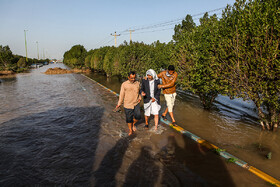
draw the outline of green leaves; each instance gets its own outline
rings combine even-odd
[[[75,67],[80,68],[84,66],[84,63],[87,51],[86,50],[83,45],[75,45],[68,51],[64,53],[64,58],[63,62],[71,67]]]
[[[221,20],[215,15],[209,16],[207,12],[200,20],[200,25],[196,26],[191,16],[188,14],[181,24],[176,25],[174,29],[173,41],[167,44],[156,41],[150,45],[137,42],[124,43],[117,48],[113,47],[104,47],[92,50],[87,53],[83,46],[78,45],[73,47],[64,54],[64,61],[69,64],[75,66],[86,66],[96,70],[105,72],[108,76],[115,75],[119,75],[123,77],[127,77],[127,73],[132,70],[136,71],[140,75],[144,75],[146,71],[151,68],[158,72],[162,69],[166,69],[169,64],[175,65],[178,76],[178,83],[182,89],[191,91],[199,96],[204,107],[208,109],[211,107],[212,103],[219,94],[227,95],[231,98],[240,97],[246,100],[251,100],[255,103],[260,119],[260,123],[271,128],[280,124],[280,55],[280,0],[236,0],[233,6],[227,6],[223,12]]]
[[[228,16],[224,16],[222,20],[221,19],[224,41],[223,39],[221,45],[225,50],[220,50],[220,56],[225,59],[227,58],[228,54],[231,54],[230,61],[226,61],[226,68],[222,76],[229,80],[229,89],[228,93],[233,96],[236,96],[251,100],[256,104],[261,120],[269,126],[272,127],[274,122],[279,123],[279,118],[275,117],[277,112],[279,117],[279,81],[278,83],[280,73],[279,68],[279,46],[280,42],[279,37],[279,15],[277,15],[277,11],[279,8],[279,3],[277,0],[265,1],[258,0],[252,1],[237,0],[233,7],[227,9]]]

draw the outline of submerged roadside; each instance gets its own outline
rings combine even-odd
[[[272,173],[277,180],[278,176],[277,167],[273,164],[277,164],[277,158],[274,158],[274,160],[268,160],[268,158],[266,158],[266,152],[269,150],[262,148],[266,145],[261,145],[261,147],[257,148],[256,152],[254,153],[252,149],[256,146],[258,146],[254,143],[253,145],[246,145],[238,146],[236,143],[241,140],[238,138],[236,142],[236,136],[235,138],[230,140],[233,144],[232,145],[234,146],[231,146],[225,142],[222,143],[212,142],[220,147],[223,147],[223,149],[218,148],[223,152],[225,151],[225,148],[230,151],[233,155],[238,156],[240,155],[247,160],[248,160],[248,163],[252,165],[257,164],[259,169],[263,170],[267,173]],[[105,85],[112,88],[115,91],[117,91],[116,84],[110,84],[110,82],[112,82],[116,83],[116,81],[112,81],[111,79],[108,80],[100,78],[96,75],[90,75],[88,76],[100,82],[105,82]],[[254,133],[250,132],[248,134],[253,136],[250,138],[254,138],[254,135],[258,137],[257,132],[259,131],[255,131],[259,128],[255,128]],[[240,125],[238,124],[229,124],[231,125],[229,129],[228,130],[230,134],[233,134],[229,131],[232,131],[233,125],[238,125],[235,129],[240,127]],[[263,137],[264,135],[263,139],[256,140],[256,141],[260,141],[269,136],[271,136],[269,134],[265,135],[263,134],[266,132],[260,132]],[[245,150],[245,146],[249,146],[253,148],[249,149]],[[277,156],[277,151],[273,150],[273,154]],[[245,128],[250,129],[254,128],[249,126]],[[188,107],[187,110],[192,109],[189,111],[195,110]],[[216,134],[215,137],[221,137],[220,133],[218,136]],[[227,152],[225,156],[226,157],[230,156]],[[207,131],[207,129],[201,129],[199,130],[206,131]],[[274,132],[274,137],[278,136]],[[180,107],[180,109],[182,109],[182,105],[178,107]],[[209,134],[205,137],[209,138]],[[264,175],[261,175],[261,177],[264,177],[265,173]],[[179,111],[180,115],[181,114],[183,113]],[[184,124],[180,123],[178,124],[182,125]],[[185,121],[186,123],[189,119]],[[213,136],[213,132],[211,132],[211,133]],[[211,131],[209,129],[208,132]],[[269,176],[266,178],[270,178]],[[218,133],[218,131],[215,132]],[[247,142],[250,143],[250,141]],[[182,101],[181,99],[180,102]],[[222,127],[225,128],[227,127]]]
[[[98,184],[121,186],[141,185],[158,186],[182,186],[189,184],[200,186],[238,186],[242,185],[259,186],[268,185],[264,181],[245,170],[225,161],[210,150],[205,149],[195,142],[185,137],[162,124],[157,132],[152,129],[146,131],[142,122],[137,125],[137,134],[131,137],[126,136],[126,126],[124,114],[112,112],[117,102],[117,97],[80,74],[48,75],[43,74],[46,68],[58,66],[65,67],[61,65],[51,65],[44,68],[32,71],[31,73],[17,76],[15,80],[1,84],[0,89],[1,104],[0,111],[0,158],[3,164],[0,165],[0,185],[69,185],[98,186]]]

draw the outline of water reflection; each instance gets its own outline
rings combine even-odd
[[[0,167],[0,184],[4,186],[29,186],[37,184],[44,185],[70,185],[89,186],[89,181],[96,150],[99,140],[99,130],[104,108],[98,107],[85,107],[81,108],[59,108],[52,110],[23,117],[16,118],[1,124],[0,129],[0,158],[1,162]]]
[[[6,76],[0,76],[0,83],[4,83],[3,84],[6,82],[15,82],[17,79],[16,75],[8,75]]]

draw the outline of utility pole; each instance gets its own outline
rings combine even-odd
[[[129,30],[130,34],[130,42],[132,42],[132,40],[131,33],[135,31],[136,30]]]
[[[26,62],[28,62],[27,50],[27,46],[26,35],[26,31],[27,31],[29,30],[24,30],[25,39],[25,43],[26,57]]]
[[[43,59],[45,59],[45,51],[43,47]]]
[[[37,55],[39,61],[39,54],[38,41],[36,41],[37,45]]]
[[[118,35],[117,36],[116,31],[114,35],[112,33],[111,35],[115,37],[115,47],[117,47],[117,42],[116,37],[121,35],[120,34]]]

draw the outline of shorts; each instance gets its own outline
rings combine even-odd
[[[129,123],[133,123],[133,118],[137,119],[135,120],[140,120],[141,118],[140,108],[140,104],[138,104],[133,108],[135,109],[132,109],[124,108],[125,113],[126,117],[126,122]]]
[[[149,101],[151,102],[145,104],[144,102],[144,115],[146,116],[150,116],[151,114],[154,115],[158,115],[159,113],[159,111],[161,107],[157,102],[158,101],[153,102]]]
[[[166,100],[166,104],[168,109],[168,112],[173,112],[173,108],[175,103],[176,93],[172,93],[174,94],[164,94],[165,100]]]

